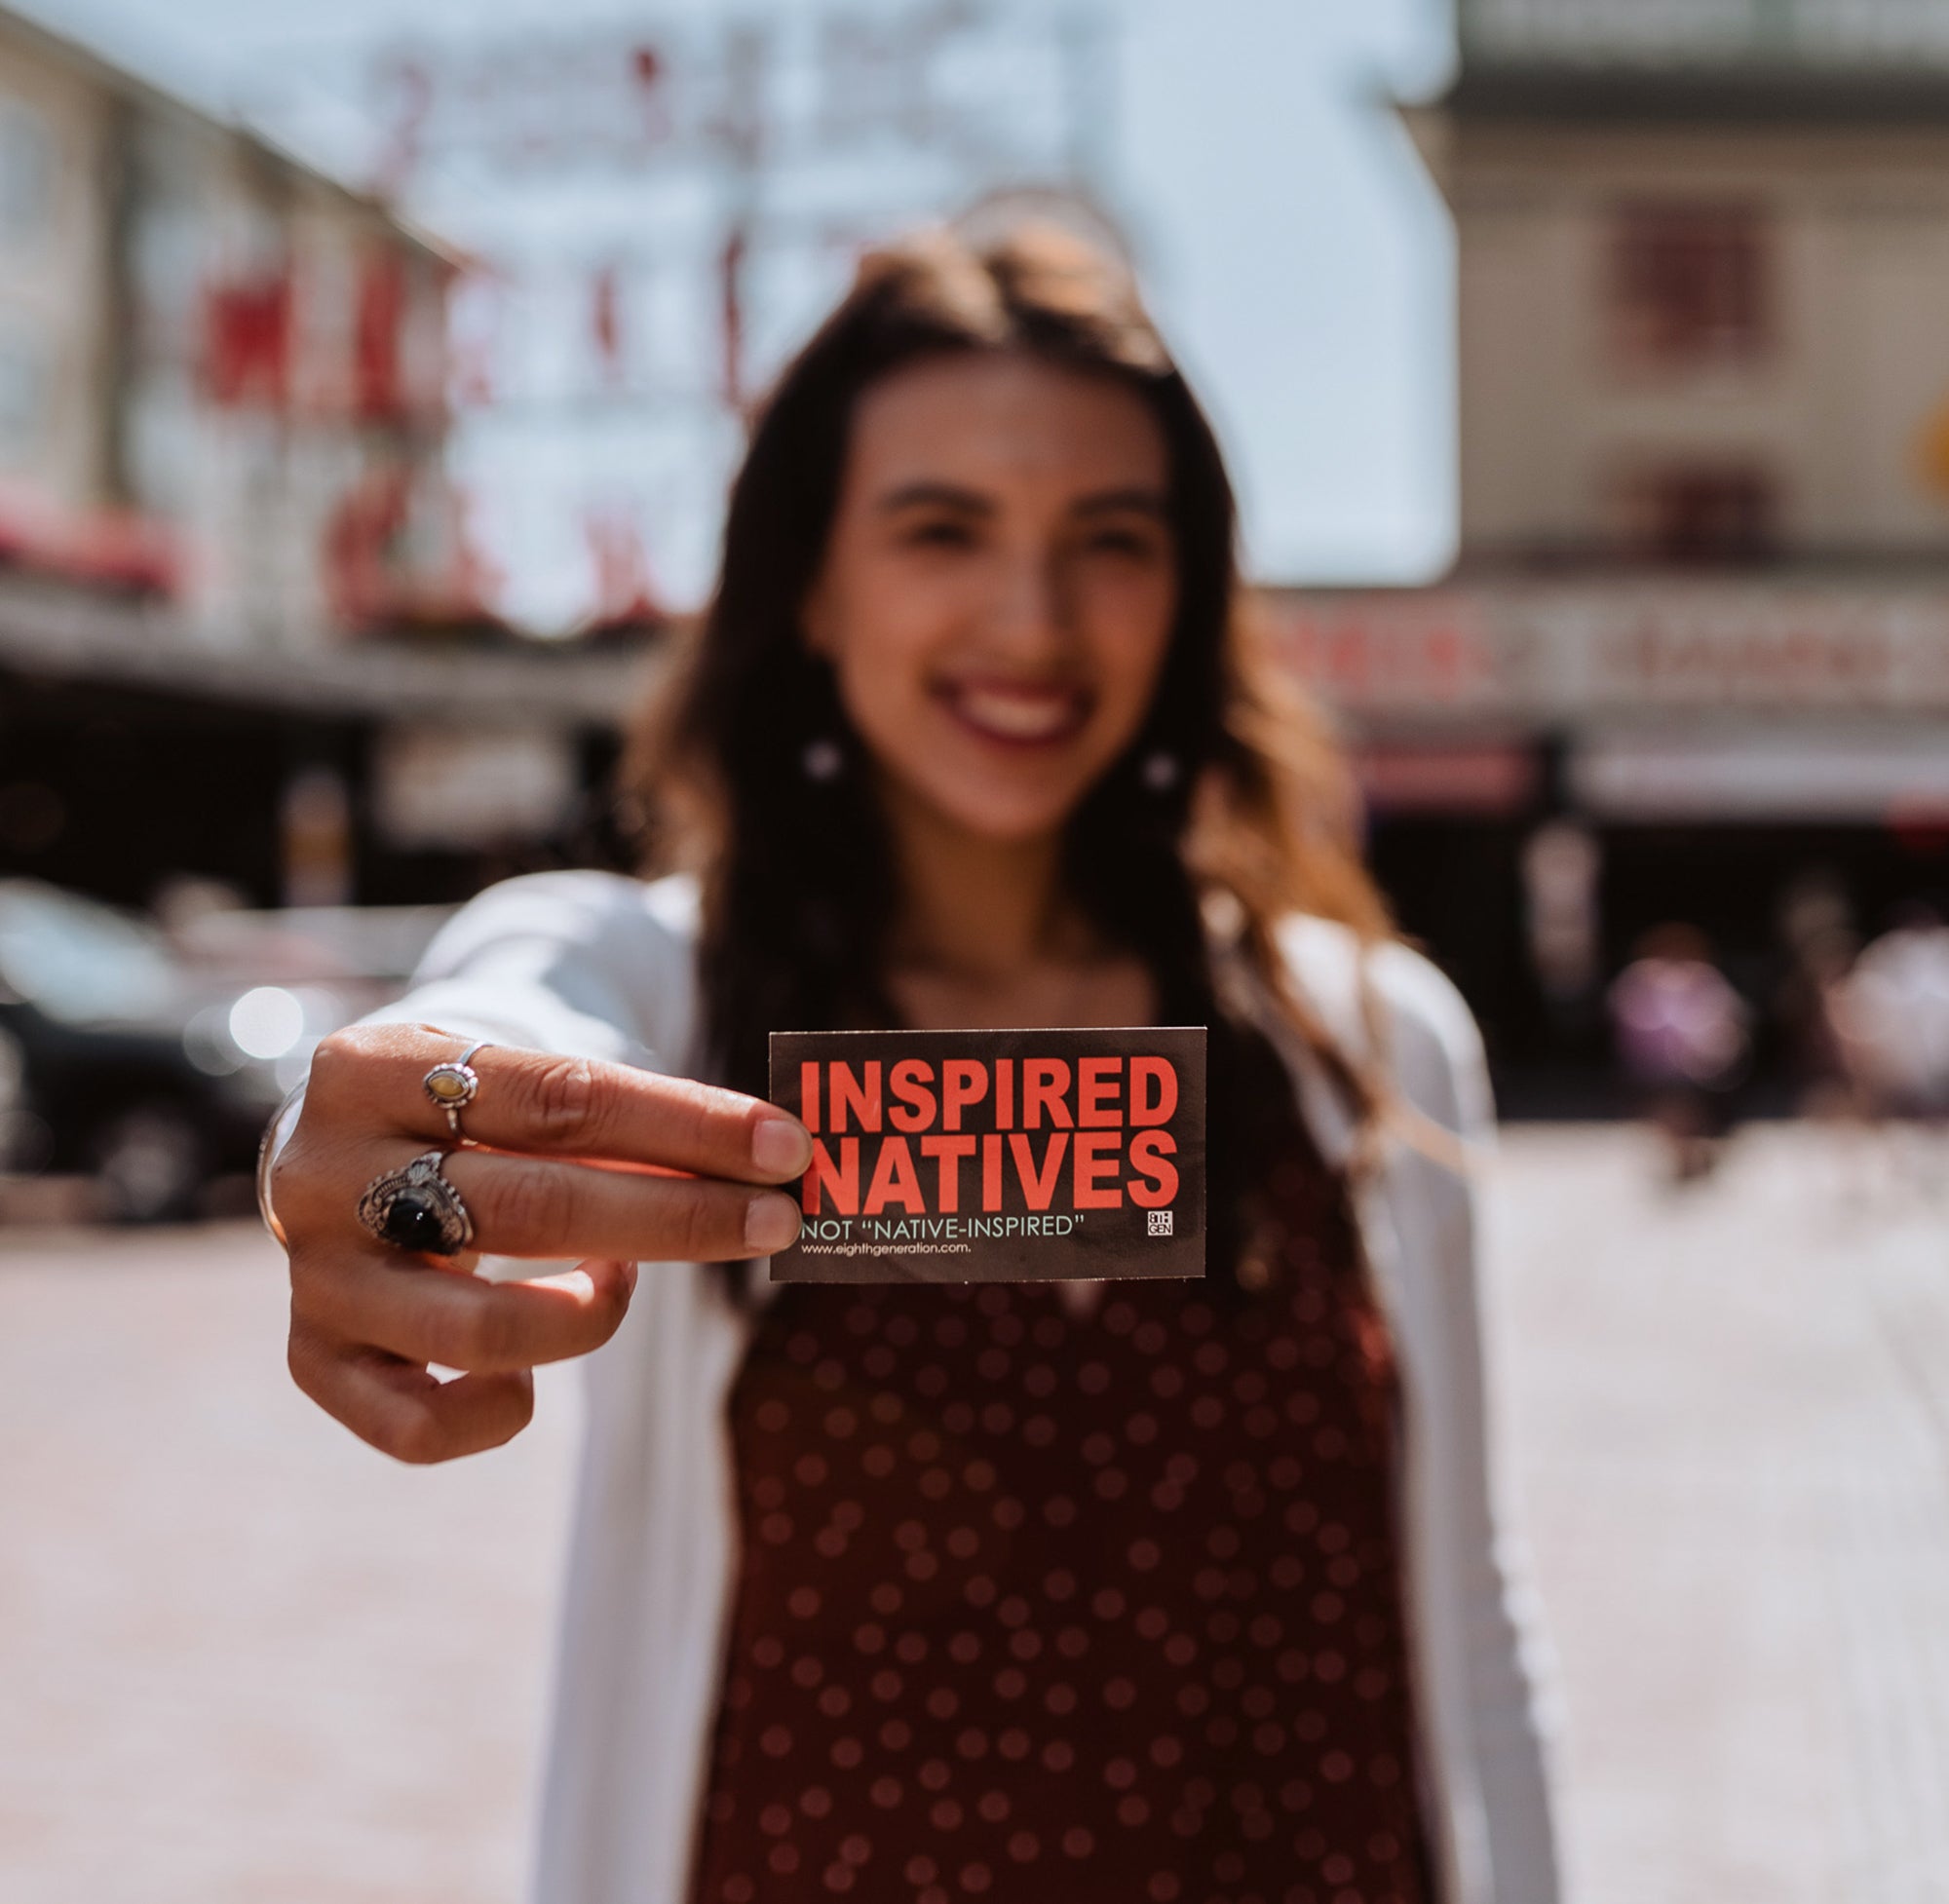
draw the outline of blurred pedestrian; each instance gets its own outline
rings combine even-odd
[[[699,877],[536,876],[488,891],[445,930],[408,998],[378,1024],[326,1041],[269,1178],[293,1275],[292,1370],[308,1394],[369,1441],[412,1461],[443,1460],[504,1442],[528,1419],[531,1364],[592,1350],[582,1494],[570,1570],[536,1895],[552,1904],[732,1904],[821,1897],[944,1904],[950,1894],[1170,1900],[1231,1895],[1548,1904],[1557,1896],[1549,1814],[1481,1399],[1474,1159],[1490,1128],[1480,1043],[1454,990],[1394,937],[1356,851],[1344,767],[1311,720],[1284,706],[1242,619],[1231,493],[1212,433],[1118,267],[1056,234],[1025,232],[979,251],[943,234],[878,253],[763,407],[731,500],[721,580],[688,667],[645,741],[640,787]],[[773,1288],[747,1264],[794,1237],[807,1133],[761,1102],[770,1028],[1155,1024],[1210,1027],[1210,1273],[1203,1282]],[[490,1283],[396,1245],[462,1246],[586,1262],[570,1277]],[[376,1171],[409,1223],[367,1235],[355,1213]]]
[[[1949,928],[1931,908],[1918,905],[1905,909],[1896,925],[1863,951],[1839,990],[1838,1011],[1850,1063],[1869,1103],[1877,1114],[1932,1121],[1949,1115]]]
[[[1797,1085],[1797,1108],[1802,1116],[1837,1122],[1852,1121],[1861,1109],[1840,1020],[1840,1002],[1860,948],[1846,892],[1834,876],[1823,869],[1806,873],[1789,886],[1780,908],[1779,933],[1785,967],[1773,1003]]]
[[[1939,1136],[1949,1118],[1949,929],[1933,907],[1918,902],[1903,908],[1892,929],[1867,947],[1834,990],[1832,1010],[1847,1070],[1864,1118],[1880,1132],[1879,1160],[1884,1177],[1931,1194],[1941,1188]]]
[[[1730,1092],[1741,1076],[1748,1051],[1748,1009],[1712,961],[1710,939],[1696,927],[1675,923],[1659,927],[1640,939],[1634,959],[1613,983],[1609,997],[1619,1056],[1649,1120],[1664,1139],[1674,1179],[1684,1184],[1707,1175],[1715,1166],[1730,1123]]]

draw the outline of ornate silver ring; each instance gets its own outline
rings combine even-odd
[[[402,1167],[375,1178],[361,1196],[357,1215],[363,1227],[377,1239],[403,1250],[452,1257],[470,1245],[475,1236],[472,1217],[458,1192],[441,1174],[447,1153],[436,1149],[414,1158]]]
[[[478,1076],[470,1062],[480,1049],[488,1047],[490,1041],[480,1040],[470,1046],[458,1059],[434,1065],[423,1077],[423,1088],[434,1105],[444,1113],[450,1131],[457,1141],[467,1143],[459,1113],[476,1099],[479,1085]]]

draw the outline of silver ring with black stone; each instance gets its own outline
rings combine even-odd
[[[430,1101],[444,1114],[451,1133],[460,1143],[469,1143],[462,1128],[460,1114],[478,1095],[479,1079],[471,1062],[479,1050],[488,1047],[490,1041],[480,1040],[469,1046],[457,1059],[435,1064],[423,1077],[422,1086]]]
[[[416,1157],[400,1168],[377,1177],[363,1191],[358,1205],[358,1221],[376,1239],[402,1250],[443,1256],[454,1256],[472,1244],[475,1233],[472,1217],[457,1190],[441,1174],[447,1152],[433,1150]]]

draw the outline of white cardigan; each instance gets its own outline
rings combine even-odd
[[[735,1574],[735,1515],[725,1403],[745,1345],[747,1320],[698,1265],[647,1266],[618,1336],[586,1361],[587,1429],[560,1630],[552,1739],[532,1896],[537,1904],[685,1904]],[[1360,1232],[1393,1325],[1404,1394],[1404,1546],[1424,1790],[1442,1904],[1556,1904],[1556,1863],[1535,1695],[1530,1612],[1493,1474],[1478,1327],[1478,1184],[1424,1147],[1394,1141],[1359,1202]],[[680,1073],[693,1061],[697,1000],[694,886],[580,872],[517,878],[489,890],[455,916],[431,946],[408,996],[376,1016],[435,1024],[470,1036]],[[1492,1113],[1478,1036],[1461,998],[1425,959],[1391,944],[1367,961],[1389,1067],[1401,1097],[1473,1149],[1490,1141]],[[1331,1034],[1358,1052],[1367,1039],[1356,940],[1341,927],[1296,916],[1281,934],[1293,976]],[[1344,1159],[1352,1130],[1347,1113],[1308,1049],[1266,1015],[1318,1142],[1328,1160]]]

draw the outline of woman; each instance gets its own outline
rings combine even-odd
[[[1474,1303],[1472,1153],[1489,1121],[1477,1041],[1455,994],[1395,940],[1354,853],[1340,770],[1314,728],[1277,704],[1240,618],[1232,499],[1212,434],[1122,274],[1047,232],[978,252],[941,236],[878,254],[772,396],[730,501],[722,579],[693,659],[641,750],[643,792],[702,879],[549,875],[494,888],[452,922],[400,1007],[325,1046],[270,1188],[292,1256],[291,1369],[305,1391],[367,1441],[410,1461],[492,1447],[525,1425],[534,1364],[595,1350],[536,1894],[552,1902],[1014,1898],[1545,1904],[1556,1895],[1549,1816],[1488,1485]],[[1210,1027],[1210,1272],[1204,1283],[771,1288],[751,1259],[791,1239],[807,1134],[761,1101],[770,1028],[1146,1024]],[[572,1275],[492,1283],[398,1244],[474,1240],[501,1257],[586,1259]],[[431,1143],[452,1153],[436,1182],[397,1174]]]

